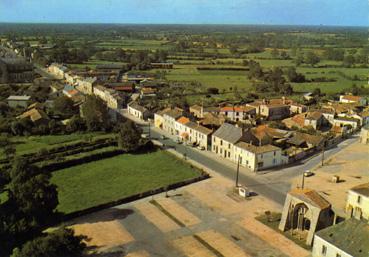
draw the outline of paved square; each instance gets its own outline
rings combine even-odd
[[[142,203],[135,205],[135,208],[140,211],[140,212],[146,219],[152,223],[163,232],[167,232],[178,229],[181,227],[163,213],[156,207],[150,203],[146,202],[147,203]]]
[[[91,246],[95,246],[103,249],[106,248],[106,249],[125,244],[132,242],[134,239],[130,233],[117,221],[107,221],[109,222],[85,223],[72,226],[75,231],[76,235],[86,235],[88,238],[87,245]]]
[[[250,256],[246,254],[241,248],[221,234],[213,230],[208,230],[210,231],[204,231],[197,234],[198,236],[223,255],[223,256],[228,257],[246,257]]]
[[[191,257],[216,257],[216,255],[215,255],[197,240],[192,236],[188,236],[180,238],[179,238],[173,241],[174,246],[181,250],[186,256]]]
[[[150,256],[146,251],[142,250],[141,251],[133,252],[132,253],[128,253],[125,257],[148,257]]]
[[[240,224],[241,226],[250,231],[273,246],[277,248],[287,255],[293,257],[297,256],[301,257],[305,257],[311,255],[308,251],[298,246],[293,242],[279,233],[277,233],[272,229],[252,218],[245,218]]]
[[[173,200],[169,198],[161,198],[156,201],[162,206],[162,207],[182,223],[187,226],[192,226],[197,224],[201,222],[200,219]]]

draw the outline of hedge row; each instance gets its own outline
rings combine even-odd
[[[247,71],[250,69],[246,67],[197,67],[197,70],[221,70],[228,71],[226,70],[235,71]]]
[[[32,162],[36,162],[45,159],[50,159],[50,156],[54,154],[62,153],[71,150],[76,150],[75,154],[76,153],[79,153],[81,148],[83,147],[87,147],[91,146],[92,147],[98,145],[104,145],[105,143],[105,146],[99,146],[95,149],[116,144],[116,140],[111,138],[106,138],[104,139],[98,139],[91,142],[89,142],[83,141],[71,144],[63,145],[56,147],[55,147],[48,149],[43,149],[35,153],[30,153],[21,155],[21,157],[30,158],[28,159]],[[9,162],[7,159],[2,159],[4,160],[0,160],[0,164],[5,164]]]
[[[65,160],[59,162],[55,162],[46,164],[38,163],[38,167],[45,172],[51,172],[62,169],[68,168],[74,166],[83,164],[99,160],[116,156],[124,153],[124,151],[120,149],[109,151],[88,155],[77,159]]]

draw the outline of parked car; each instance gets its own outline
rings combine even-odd
[[[314,173],[309,170],[307,170],[304,172],[304,176],[307,177],[309,177],[314,175]]]
[[[177,139],[176,142],[178,144],[182,144],[183,142],[179,139]]]
[[[206,150],[205,149],[205,147],[203,146],[199,146],[196,148],[202,151]]]
[[[161,139],[165,140],[167,138],[163,135],[161,135]]]

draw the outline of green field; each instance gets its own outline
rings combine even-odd
[[[15,143],[17,155],[25,154],[35,152],[43,148],[48,149],[60,145],[64,144],[73,143],[89,139],[94,139],[110,137],[112,136],[112,134],[94,133],[82,133],[84,134],[74,133],[76,134],[64,135],[51,135],[41,136],[19,137],[12,137],[11,140],[14,144]],[[4,153],[0,152],[0,157]]]
[[[103,42],[96,44],[97,47],[108,48],[121,48],[127,50],[146,50],[163,49],[167,49],[171,46],[164,44],[168,42],[167,41],[147,40],[140,40],[123,39],[119,40],[107,40]]]
[[[196,81],[201,82],[203,86],[208,87],[216,87],[220,89],[225,89],[227,90],[231,87],[237,86],[239,88],[249,88],[250,82],[245,75],[247,75],[246,71],[242,71],[206,70],[197,70],[195,66],[189,65],[176,65],[174,69],[169,71],[166,76],[167,80],[178,81]],[[216,67],[221,67],[220,65]]]
[[[125,154],[114,157],[82,165],[80,165],[54,172],[51,181],[58,186],[59,202],[58,210],[65,213],[69,213],[87,208],[149,190],[157,188],[188,179],[199,176],[199,171],[168,153],[160,151],[144,154]]]

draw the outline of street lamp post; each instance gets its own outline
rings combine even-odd
[[[238,156],[237,164],[236,179],[236,187],[238,187],[239,173],[240,158],[240,156]]]

